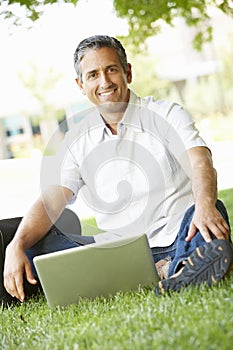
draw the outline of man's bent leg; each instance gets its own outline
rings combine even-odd
[[[45,237],[44,237],[38,242],[33,246],[27,250],[26,249],[26,254],[31,264],[34,276],[38,279],[37,273],[33,262],[33,257],[37,256],[50,253],[80,246],[81,245],[69,238],[65,235],[58,229],[54,226],[52,226],[52,227]]]
[[[179,291],[182,287],[186,287],[188,285],[199,285],[205,281],[210,286],[217,281],[223,278],[229,270],[233,263],[233,247],[230,241],[218,240],[212,235],[213,241],[210,243],[206,243],[199,231],[189,243],[185,241],[194,212],[194,206],[193,206],[187,210],[187,211],[182,222],[177,239],[177,248],[175,256],[170,267],[169,274],[170,278],[162,281],[156,286],[155,293],[157,294],[172,290]],[[218,200],[216,206],[228,224],[229,224],[228,216],[225,208],[222,202]],[[177,276],[172,275],[177,272]]]
[[[13,218],[0,220],[0,304],[7,305],[17,302],[17,299],[11,297],[11,295],[7,293],[3,283],[3,275],[5,256],[5,251],[6,247],[10,242],[13,238],[22,219],[22,217]],[[35,272],[35,277],[37,277],[34,266],[33,261],[34,256],[44,254],[55,251],[60,250],[67,249],[79,245],[71,240],[65,236],[59,231],[59,234],[56,229],[57,228],[52,227],[48,234],[40,241],[27,251],[26,253],[31,263],[34,274]],[[40,289],[40,284],[33,285],[25,280],[24,283],[25,293],[27,297],[37,294]]]
[[[188,209],[185,214],[181,224],[179,232],[177,237],[176,250],[175,256],[171,264],[169,271],[169,276],[170,276],[177,272],[182,264],[182,262],[186,260],[196,248],[202,246],[206,244],[206,242],[203,237],[199,231],[196,234],[190,242],[186,242],[186,238],[188,234],[189,228],[195,211],[195,207],[194,205]],[[216,206],[219,211],[229,226],[230,226],[229,221],[228,215],[225,206],[219,199],[216,204]],[[211,234],[212,239],[215,239],[215,236]]]

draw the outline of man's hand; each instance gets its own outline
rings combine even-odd
[[[25,296],[23,284],[24,275],[30,284],[36,284],[37,282],[33,275],[30,263],[26,255],[22,249],[14,245],[9,244],[6,249],[4,269],[4,285],[7,291],[12,297],[16,297],[18,299],[22,302],[25,300]]]
[[[211,233],[218,239],[229,239],[230,231],[229,227],[215,206],[205,204],[197,207],[194,214],[189,230],[186,240],[189,242],[195,235],[198,230],[199,230],[206,242],[210,242],[212,240],[210,234]]]

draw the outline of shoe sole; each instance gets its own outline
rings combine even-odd
[[[179,292],[182,288],[189,286],[199,286],[204,283],[211,287],[211,286],[224,278],[233,266],[233,246],[229,241],[216,239],[209,243],[196,249],[188,258],[181,273],[176,277],[171,277],[165,280],[161,280],[155,287],[154,291],[156,295],[168,293],[171,291],[175,291]]]

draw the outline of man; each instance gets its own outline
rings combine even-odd
[[[43,170],[44,174],[43,193],[22,220],[12,240],[7,246],[5,255],[4,284],[7,293],[23,302],[25,300],[24,279],[33,286],[37,283],[32,258],[37,255],[78,246],[78,242],[67,237],[53,224],[62,213],[66,205],[74,201],[81,188],[84,192],[84,197],[96,213],[97,224],[106,232],[94,237],[93,242],[129,234],[147,233],[155,263],[159,265],[169,261],[169,277],[161,280],[155,289],[156,294],[172,290],[177,291],[190,284],[213,283],[225,277],[233,262],[233,251],[230,241],[230,230],[226,211],[222,203],[217,200],[217,185],[216,172],[213,166],[210,152],[205,143],[199,136],[189,115],[177,104],[161,101],[155,101],[151,98],[140,99],[128,87],[132,79],[131,65],[127,61],[126,53],[120,42],[114,38],[106,36],[95,36],[82,41],[76,50],[74,58],[77,75],[76,81],[82,92],[96,107],[78,123],[76,127],[67,134],[59,155],[59,169],[61,176],[56,177],[58,173],[57,168],[54,174],[55,180],[53,185],[46,183],[47,177],[51,169]]]

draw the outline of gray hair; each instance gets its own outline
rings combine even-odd
[[[80,68],[80,64],[87,50],[91,49],[95,50],[99,49],[103,47],[107,47],[116,49],[120,62],[123,68],[124,72],[126,72],[127,64],[127,56],[125,50],[120,41],[113,37],[111,37],[103,35],[96,35],[85,39],[79,43],[79,44],[74,54],[74,67],[76,71],[78,77],[82,82],[82,73]]]

